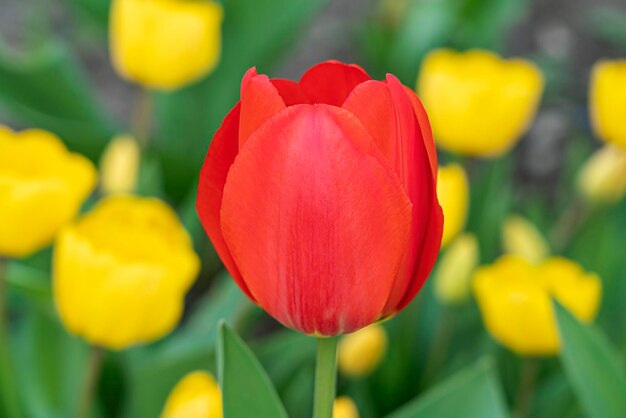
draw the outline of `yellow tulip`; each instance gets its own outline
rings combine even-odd
[[[201,371],[197,371],[188,374],[177,384],[168,397],[161,418],[222,418],[222,399],[220,389],[218,385],[211,374]]]
[[[507,254],[514,255],[523,258],[532,263],[538,263],[548,257],[550,253],[549,245],[541,233],[531,222],[519,215],[510,215],[504,222],[502,232],[502,238],[504,250]]]
[[[467,217],[469,204],[469,184],[467,176],[464,169],[459,164],[451,164],[444,167],[440,167],[438,171],[437,188],[437,195],[443,211],[444,217],[444,227],[442,241],[442,247],[444,247],[464,229]]]
[[[624,122],[626,114],[626,59],[611,61],[607,60],[596,63],[592,71],[590,87],[590,106],[591,120],[597,135],[607,142],[612,143],[626,151],[626,126]]]
[[[97,180],[97,172],[92,163],[80,155],[69,152],[59,138],[48,132],[40,130],[29,130],[21,132],[13,132],[7,128],[0,126],[0,257],[25,257],[50,244],[61,226],[75,217],[84,201],[94,188]]]
[[[552,308],[551,298],[555,298],[580,320],[586,322],[592,321],[598,310],[601,297],[601,283],[596,274],[584,272],[581,267],[574,262],[560,257],[551,257],[537,266],[524,259],[512,256],[504,256],[492,265],[480,268],[475,274],[473,285],[475,294],[487,330],[499,342],[520,355],[533,356],[553,355],[559,351],[558,333]]]
[[[453,241],[442,257],[440,261],[434,277],[435,287],[435,294],[439,301],[447,305],[455,305],[463,302],[469,297],[472,276],[479,263],[479,249],[478,242],[475,236],[471,234],[463,234]]]
[[[333,410],[333,418],[359,418],[359,413],[355,403],[349,397],[343,396],[337,398],[334,403]]]
[[[504,60],[491,52],[479,50],[460,52],[445,49],[431,52],[423,62],[418,81],[418,90],[429,115],[436,141],[441,148],[458,154],[482,157],[495,157],[503,154],[512,148],[529,127],[536,113],[543,89],[543,76],[539,69],[529,61],[521,59]]]
[[[141,154],[139,145],[133,137],[128,135],[121,135],[116,137],[110,142],[102,156],[100,164],[101,178],[101,189],[104,194],[131,193],[135,191],[140,163]]]
[[[69,331],[82,337],[93,344],[114,349],[122,349],[135,344],[156,340],[171,331],[180,319],[185,295],[199,271],[199,260],[192,248],[191,240],[171,208],[158,199],[115,195],[104,199],[89,213],[73,224],[64,227],[56,239],[53,264],[53,285],[55,302],[62,321]]]
[[[354,333],[343,336],[339,342],[338,351],[338,359],[339,369],[344,375],[354,377],[361,377],[370,374],[381,363],[386,351],[388,340],[386,331],[380,324],[373,324]]]
[[[608,144],[598,150],[587,160],[578,174],[577,183],[579,193],[589,201],[594,204],[606,204],[617,203],[623,198],[626,193],[626,151],[613,145]]]
[[[223,16],[223,8],[217,3],[212,1],[188,0],[114,0],[111,6],[110,25],[110,46],[114,67],[125,78],[150,88],[165,91],[177,89],[198,80],[214,69],[218,62],[221,49],[221,24]]]

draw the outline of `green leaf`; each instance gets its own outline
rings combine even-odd
[[[455,375],[443,383],[430,390],[426,394],[391,414],[387,418],[456,418],[460,417],[469,418],[504,418],[508,416],[502,394],[497,379],[492,361],[485,359]]]
[[[219,279],[221,283],[217,289],[213,289],[208,296],[196,303],[196,307],[187,322],[165,340],[151,346],[134,348],[123,355],[123,359],[128,375],[128,402],[123,416],[129,418],[142,418],[159,416],[169,392],[184,375],[197,369],[212,369],[215,356],[214,348],[217,336],[216,323],[221,318],[235,320],[241,315],[243,310],[250,306],[245,297],[232,280],[225,274]]]
[[[269,378],[252,352],[231,328],[223,321],[220,325],[218,352],[218,368],[220,383],[222,391],[224,418],[239,418],[244,417],[267,418],[287,418],[286,412]]]
[[[0,100],[17,117],[32,126],[49,130],[61,136],[72,148],[94,158],[114,132],[113,124],[106,118],[77,61],[63,43],[51,42],[25,56],[13,54],[0,50]]]
[[[604,335],[600,333],[598,329],[591,325],[583,325],[569,312],[556,301],[554,307],[556,314],[562,346],[560,356],[567,375],[585,410],[587,415],[592,418],[618,418],[626,416],[626,399],[624,392],[626,381],[623,365],[616,350],[612,347]]]
[[[42,312],[32,303],[26,311],[14,343],[15,366],[19,380],[19,391],[22,395],[27,416],[33,418],[60,418],[72,416],[75,412],[78,394],[84,379],[84,372],[88,359],[88,345],[78,338],[68,334],[55,317],[46,312]]]

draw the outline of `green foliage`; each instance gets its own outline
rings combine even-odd
[[[623,363],[618,353],[598,330],[590,325],[583,325],[559,303],[555,301],[554,308],[557,316],[562,345],[561,350],[561,359],[568,377],[581,402],[583,407],[590,418],[616,418],[626,416],[626,398],[623,391],[626,386],[626,376]]]
[[[254,416],[260,418],[288,418],[285,410],[271,382],[252,352],[232,329],[222,321],[220,327],[220,336],[218,350],[218,366],[219,378],[222,391],[224,418],[235,418],[247,416]]]
[[[474,418],[503,418],[508,416],[502,394],[498,384],[493,363],[488,360],[482,360],[470,367],[430,390],[421,397],[387,417],[389,418],[425,418],[429,417],[448,418],[461,417]]]

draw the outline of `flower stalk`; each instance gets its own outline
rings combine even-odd
[[[94,400],[103,360],[104,351],[101,347],[92,346],[89,354],[89,358],[81,393],[78,400],[76,418],[89,418],[91,415],[92,405]]]
[[[10,349],[10,344],[8,328],[8,317],[6,283],[6,275],[7,265],[6,260],[0,257],[0,380],[2,389],[0,395],[7,414],[8,418],[22,418],[14,377],[16,375],[13,370]]]
[[[317,348],[316,365],[315,382],[314,407],[313,418],[332,418],[333,405],[336,393],[336,370],[338,337],[331,337],[329,338],[319,338]]]

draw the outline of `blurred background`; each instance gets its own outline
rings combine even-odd
[[[625,258],[626,204],[621,203],[595,209],[582,223],[568,218],[563,222],[577,224],[566,243],[560,243],[555,227],[579,200],[573,180],[586,158],[599,146],[589,122],[588,95],[591,66],[599,59],[626,57],[626,0],[223,0],[224,11],[222,55],[215,72],[176,92],[150,92],[150,144],[143,153],[136,193],[162,198],[176,208],[203,262],[200,276],[187,298],[186,314],[179,328],[161,342],[107,354],[98,393],[100,417],[152,418],[159,415],[169,391],[183,375],[198,368],[213,370],[216,320],[225,317],[251,345],[279,391],[292,418],[308,416],[311,406],[314,341],[282,328],[246,300],[225,273],[194,212],[197,177],[210,140],[226,113],[238,101],[241,76],[252,66],[271,77],[297,79],[311,65],[330,58],[360,64],[376,79],[393,72],[407,86],[415,88],[421,61],[431,50],[445,46],[460,50],[479,48],[495,51],[505,57],[525,57],[541,67],[547,83],[534,125],[511,153],[493,160],[464,159],[471,182],[470,210],[466,229],[479,237],[481,263],[491,263],[502,253],[501,226],[508,214],[518,213],[531,220],[554,246],[554,252],[568,256],[603,279],[604,295],[597,323],[623,356],[626,352],[625,306],[626,286]],[[107,144],[116,135],[134,130],[146,96],[141,87],[122,80],[112,67],[108,49],[108,0],[0,0],[0,122],[17,130],[36,127],[54,132],[72,149],[98,163]],[[400,316],[384,324],[391,342],[379,368],[364,378],[340,377],[339,392],[354,399],[363,418],[383,417],[485,356],[497,378],[497,389],[508,409],[514,409],[523,363],[518,356],[495,343],[485,331],[476,303],[471,300],[449,309],[434,297],[431,283]],[[10,265],[9,287],[20,387],[30,417],[70,417],[87,361],[86,344],[64,332],[50,302],[50,250],[45,250]],[[534,417],[587,417],[556,356],[538,362],[535,393],[525,414]],[[458,161],[454,155],[441,154],[442,163]],[[432,359],[433,350],[441,349],[443,358]]]

